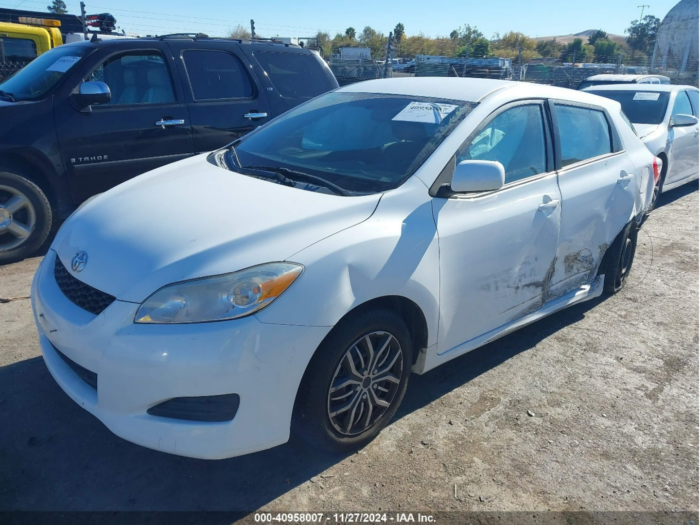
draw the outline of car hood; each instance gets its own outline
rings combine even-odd
[[[207,162],[205,154],[146,173],[94,198],[71,216],[58,233],[52,247],[68,270],[82,281],[123,301],[141,302],[158,289],[173,282],[236,271],[258,264],[285,260],[309,245],[370,218],[382,195],[346,197],[313,192],[290,187],[224,170]],[[87,253],[87,263],[80,273],[72,272],[71,261],[79,250]]]
[[[650,135],[659,129],[661,125],[655,124],[634,124],[634,127],[640,139],[644,138]]]

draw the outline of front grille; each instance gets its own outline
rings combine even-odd
[[[56,255],[54,270],[54,274],[56,282],[59,288],[68,299],[76,305],[93,314],[98,315],[112,303],[116,299],[115,297],[96,289],[82,282],[69,273],[58,257]]]
[[[62,359],[76,374],[81,379],[90,386],[97,391],[97,381],[98,377],[96,373],[92,372],[76,363],[59,351],[56,347],[52,345],[54,350]]]

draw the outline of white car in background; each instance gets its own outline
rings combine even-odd
[[[661,175],[655,187],[653,206],[660,193],[697,179],[699,174],[699,93],[698,89],[691,86],[675,85],[610,85],[587,88],[586,92],[612,99],[620,103],[625,114],[633,124],[638,135],[651,152],[663,161]]]
[[[620,289],[629,274],[635,253],[637,233],[652,197],[655,159],[624,120],[618,102],[571,90],[525,83],[459,78],[409,78],[370,81],[347,86],[298,106],[222,150],[168,165],[129,181],[91,200],[65,221],[37,272],[32,287],[32,303],[44,359],[53,377],[69,396],[122,438],[164,452],[200,458],[223,458],[262,450],[288,441],[291,428],[321,447],[344,451],[367,444],[388,424],[403,398],[411,371],[420,374],[568,306]]]
[[[589,87],[616,84],[651,84],[655,85],[666,84],[670,84],[670,78],[664,75],[648,74],[641,75],[639,74],[598,74],[587,78],[579,84],[577,90],[582,90]]]

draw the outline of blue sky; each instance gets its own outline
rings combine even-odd
[[[136,0],[86,0],[87,13],[111,12],[117,19],[121,28],[142,34],[163,34],[169,32],[204,32],[211,35],[222,35],[239,24],[248,26],[250,18],[255,19],[257,32],[264,36],[311,36],[318,30],[328,31],[332,36],[350,26],[359,32],[367,25],[387,34],[399,21],[403,23],[409,36],[422,32],[428,36],[448,35],[451,30],[466,23],[477,26],[489,38],[496,32],[520,31],[534,37],[575,33],[583,30],[601,28],[610,33],[622,34],[632,20],[640,18],[639,4],[651,2],[644,12],[662,18],[676,4],[676,0],[592,0],[564,2],[560,0],[495,0],[487,1],[459,0],[384,0],[254,0],[242,1],[206,0],[197,1],[189,0],[150,1]],[[0,0],[0,6],[43,11],[50,0]],[[65,0],[70,13],[79,13],[79,1]]]

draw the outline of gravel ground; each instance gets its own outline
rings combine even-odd
[[[421,376],[413,376],[399,414],[378,439],[357,454],[329,457],[296,442],[244,457],[210,462],[172,456],[135,446],[114,436],[97,420],[74,404],[52,380],[41,358],[27,294],[39,257],[0,268],[0,298],[20,297],[0,306],[0,510],[195,510],[250,511],[261,509],[308,511],[366,510],[603,511],[698,511],[698,184],[694,183],[663,195],[661,205],[643,227],[633,273],[625,290],[614,297],[592,301],[566,310]]]

